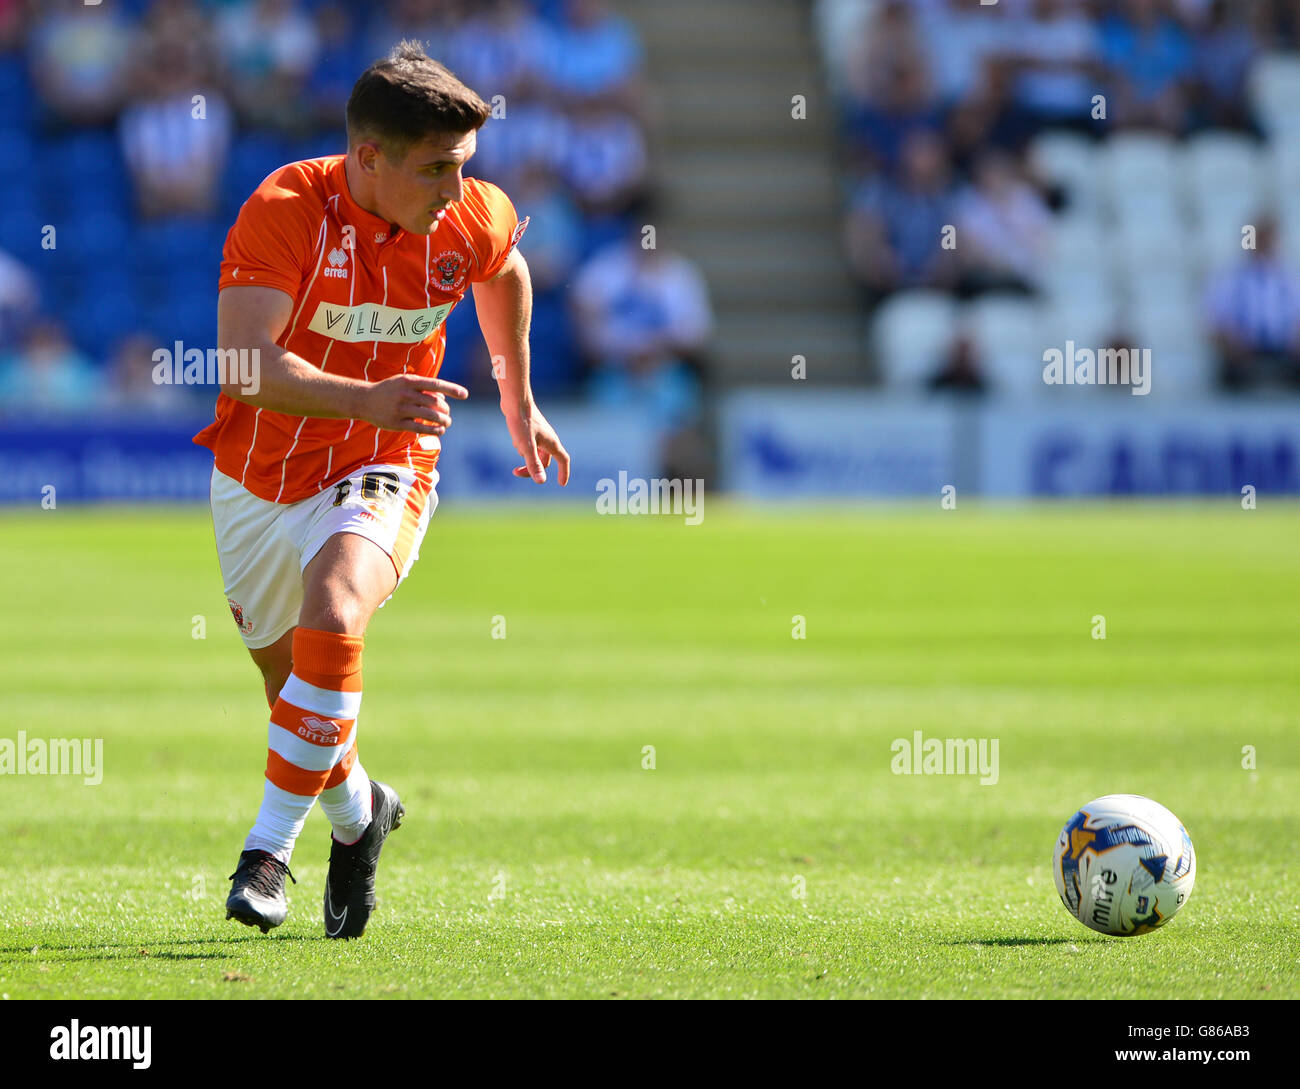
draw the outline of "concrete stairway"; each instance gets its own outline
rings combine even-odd
[[[647,72],[659,114],[652,149],[662,208],[654,215],[659,245],[685,253],[698,262],[709,282],[718,325],[713,361],[721,378],[740,382],[790,382],[791,356],[806,357],[808,383],[862,379],[866,374],[860,307],[841,253],[834,147],[834,120],[817,62],[806,3],[795,0],[618,0],[615,6],[637,24],[647,51]],[[791,98],[805,95],[806,118],[793,119]]]

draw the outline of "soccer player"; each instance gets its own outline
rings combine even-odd
[[[465,399],[466,389],[437,378],[445,346],[445,318],[469,288],[493,359],[506,426],[523,463],[513,473],[544,484],[553,458],[559,485],[568,483],[570,457],[532,398],[529,377],[530,278],[516,245],[526,226],[499,187],[462,175],[490,108],[416,43],[405,42],[358,78],[346,108],[348,154],[290,163],[268,176],[244,205],[226,240],[219,284],[219,347],[260,352],[258,384],[222,383],[214,422],[194,438],[215,453],[210,502],[228,605],[260,673],[271,708],[263,801],[233,876],[226,915],[266,932],[286,919],[285,878],[296,838],[318,797],[333,829],[324,903],[326,935],[337,939],[362,935],[373,907],[375,876],[383,843],[405,814],[396,790],[369,778],[357,756],[356,724],[362,699],[362,646],[368,620],[410,571],[437,501],[439,438],[452,423],[448,399]]]

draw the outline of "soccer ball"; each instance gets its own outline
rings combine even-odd
[[[1195,854],[1189,835],[1174,813],[1149,798],[1128,794],[1102,796],[1084,806],[1065,824],[1056,844],[1052,873],[1063,904],[1081,923],[1105,935],[1130,936],[1147,933],[1167,923],[1189,898],[1195,879]]]

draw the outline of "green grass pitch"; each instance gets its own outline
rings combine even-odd
[[[320,915],[329,826],[315,810],[297,846],[289,921],[267,937],[223,918],[228,880],[261,796],[267,714],[258,679],[228,618],[206,511],[57,511],[0,516],[2,737],[103,737],[103,783],[51,776],[0,777],[0,992],[9,997],[1300,997],[1300,912],[1294,885],[1300,846],[1300,508],[1274,505],[1244,512],[1230,497],[1217,506],[751,509],[712,503],[696,528],[670,517],[596,517],[593,511],[440,510],[413,574],[369,631],[359,749],[367,771],[401,790],[409,815],[383,854],[377,911],[360,942],[327,942]],[[1078,804],[1110,791],[1148,794],[1178,813],[1198,847],[1198,882],[1187,907],[1162,931],[1132,939],[1107,939],[1080,926],[1058,902],[1049,867],[1056,834]],[[891,774],[892,740],[923,735],[999,739],[999,780]]]

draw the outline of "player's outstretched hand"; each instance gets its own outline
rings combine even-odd
[[[421,434],[442,435],[452,423],[447,398],[466,399],[469,393],[464,387],[448,381],[411,374],[399,374],[366,387],[361,418],[383,430],[416,432]]]
[[[529,477],[535,482],[541,484],[547,481],[546,469],[554,457],[558,470],[558,484],[566,486],[570,475],[570,457],[554,430],[536,405],[532,401],[514,406],[503,401],[501,406],[513,444],[525,463],[512,471],[516,477]]]

